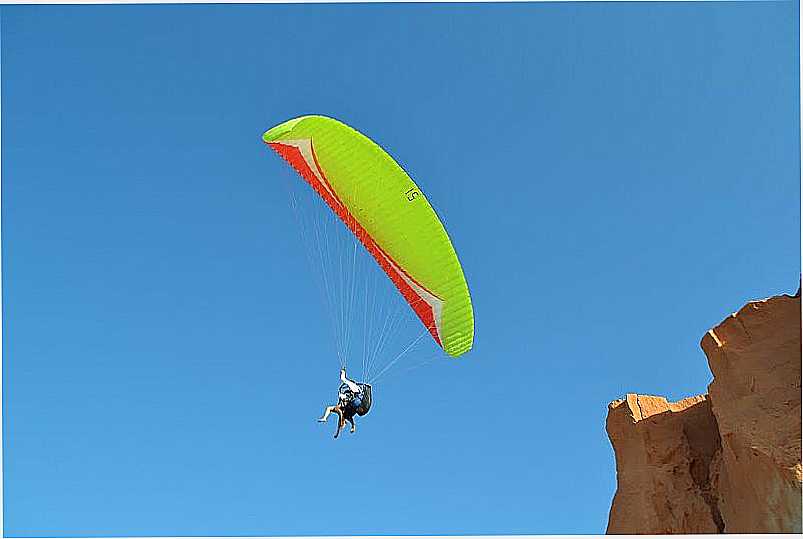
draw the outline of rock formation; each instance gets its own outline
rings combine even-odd
[[[606,427],[615,452],[618,484],[610,512],[607,533],[624,534],[705,533],[801,533],[803,500],[801,493],[801,304],[799,290],[796,296],[780,296],[750,303],[705,334],[701,343],[714,377],[708,393],[672,403],[661,397],[632,394],[610,403]]]

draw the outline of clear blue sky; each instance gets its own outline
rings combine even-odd
[[[412,5],[323,5],[2,7],[2,210],[5,533],[12,536],[83,535],[603,533],[615,485],[614,458],[604,428],[608,402],[632,391],[676,398],[704,392],[711,376],[698,343],[705,331],[751,299],[797,290],[800,270],[798,8],[794,2],[760,3]],[[287,166],[259,140],[264,129],[308,112],[330,115],[354,125],[390,149],[443,212],[469,281],[476,314],[476,349],[459,362],[440,361],[387,385],[355,436],[331,437],[334,426],[313,422],[337,387],[337,370],[318,295],[287,200]]]

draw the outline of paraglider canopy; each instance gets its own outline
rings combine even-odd
[[[322,116],[301,116],[278,125],[263,134],[263,140],[295,169],[357,238],[388,276],[436,342],[449,356],[458,357],[472,348],[474,334],[473,309],[462,267],[443,224],[419,187],[394,159],[376,143],[354,129],[334,119]],[[370,408],[370,386],[368,386],[368,404]]]

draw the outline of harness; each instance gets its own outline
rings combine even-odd
[[[345,397],[344,407],[346,412],[351,415],[365,416],[369,411],[372,404],[372,389],[370,384],[362,383],[357,384],[360,388],[360,392],[354,393],[346,383],[340,385],[339,393]]]

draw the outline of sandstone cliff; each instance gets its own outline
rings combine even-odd
[[[701,344],[714,377],[708,393],[672,403],[661,397],[628,394],[625,399],[610,402],[606,428],[615,452],[618,485],[611,508],[607,532],[619,534],[801,532],[801,335],[800,291],[796,296],[780,296],[750,303],[705,334]]]

